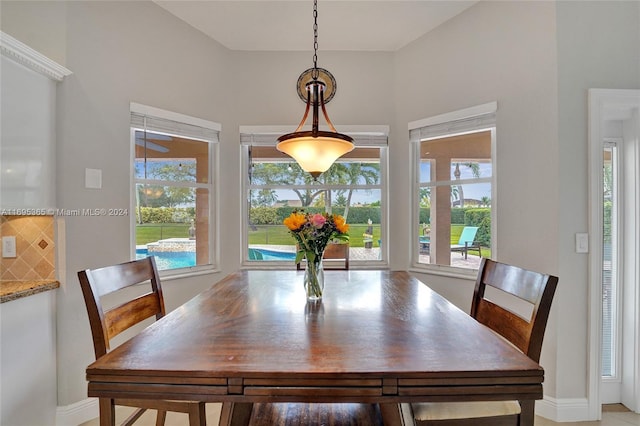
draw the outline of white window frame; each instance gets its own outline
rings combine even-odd
[[[419,216],[420,206],[419,202],[420,180],[420,143],[427,140],[479,132],[485,130],[491,130],[491,157],[492,169],[491,184],[492,188],[491,209],[491,225],[492,257],[496,256],[497,248],[495,243],[496,239],[496,208],[497,204],[496,177],[496,122],[497,103],[496,101],[442,114],[408,123],[408,128],[410,135],[411,152],[412,200],[411,269],[416,272],[466,279],[476,279],[478,270],[442,265],[419,263],[419,237],[420,231]]]
[[[165,270],[158,271],[163,279],[173,279],[212,273],[219,271],[219,264],[218,211],[219,207],[218,196],[219,168],[219,134],[221,130],[221,124],[207,120],[137,103],[131,101],[129,113],[154,119],[163,120],[167,126],[165,133],[210,143],[208,163],[209,175],[207,184],[197,184],[198,187],[206,187],[209,192],[209,263],[205,265],[198,265],[190,267]],[[131,123],[130,128],[131,147],[130,156],[130,200],[131,212],[135,211],[136,201],[136,183],[163,183],[154,180],[136,179],[135,174],[135,129],[140,127]],[[136,221],[135,214],[130,214],[130,253],[131,259],[136,259]],[[158,129],[150,129],[155,133],[163,133]]]
[[[242,183],[241,212],[242,212],[241,233],[242,238],[241,251],[242,267],[246,269],[279,269],[296,267],[292,261],[257,261],[248,259],[248,239],[246,223],[249,214],[247,201],[245,196],[248,192],[250,186],[247,178],[250,159],[248,153],[248,148],[253,145],[272,146],[276,145],[278,137],[291,131],[293,126],[278,126],[240,126],[240,134],[242,166],[240,172],[240,179]],[[380,184],[373,186],[381,191],[381,210],[380,237],[382,241],[388,241],[388,220],[389,216],[388,201],[388,143],[389,125],[340,125],[340,131],[354,138],[355,147],[380,147]],[[382,244],[380,258],[376,260],[361,261],[350,259],[350,265],[359,269],[374,269],[388,266],[388,244]],[[347,189],[351,186],[331,185],[330,189]],[[367,185],[359,185],[358,189],[367,189]],[[321,126],[321,130],[330,130]]]

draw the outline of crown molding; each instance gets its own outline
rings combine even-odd
[[[0,53],[5,56],[19,63],[36,72],[56,81],[61,82],[64,78],[72,73],[71,71],[45,56],[23,43],[11,36],[5,33],[0,31]]]

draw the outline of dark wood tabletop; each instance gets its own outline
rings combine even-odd
[[[322,304],[306,304],[302,283],[303,271],[265,271],[241,271],[230,275],[92,364],[86,369],[90,397],[180,399],[213,402],[231,402],[250,407],[247,403],[276,401],[321,402],[369,402],[390,408],[398,402],[421,401],[542,399],[543,368],[425,285],[405,272],[381,271],[325,271],[325,289]],[[391,410],[383,410],[386,424],[397,424]]]

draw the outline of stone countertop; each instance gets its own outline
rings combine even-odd
[[[57,280],[28,280],[26,281],[0,281],[0,303],[3,303],[29,296],[39,293],[59,288],[60,284]]]

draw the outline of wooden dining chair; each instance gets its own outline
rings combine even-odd
[[[109,352],[111,339],[133,326],[154,315],[156,320],[166,315],[161,285],[154,257],[148,257],[143,259],[97,269],[79,271],[78,275],[85,301],[92,334],[96,360]],[[104,400],[100,399],[100,410],[110,410],[113,419],[116,405],[139,408],[125,420],[123,425],[132,425],[148,408],[157,410],[156,426],[164,425],[166,411],[188,413],[190,426],[205,426],[205,404],[201,402],[157,400],[141,400],[119,399]],[[150,284],[150,291],[140,296],[109,309],[104,309],[101,300],[103,296],[114,293],[142,283]]]
[[[503,337],[534,361],[539,362],[543,338],[553,298],[558,282],[557,277],[527,270],[514,266],[482,258],[472,300],[471,316]],[[401,411],[406,425],[424,426],[428,425],[449,426],[471,425],[476,426],[519,426],[526,418],[528,424],[533,424],[534,412],[534,401],[475,401],[473,402],[442,402],[401,404]],[[508,303],[500,293],[504,293],[523,301],[531,311],[530,315],[517,314],[512,310],[504,306]],[[488,288],[491,293],[487,295]]]
[[[342,269],[349,270],[349,243],[329,243],[326,247],[323,256],[323,269]],[[295,264],[298,270],[302,269],[302,262]]]

